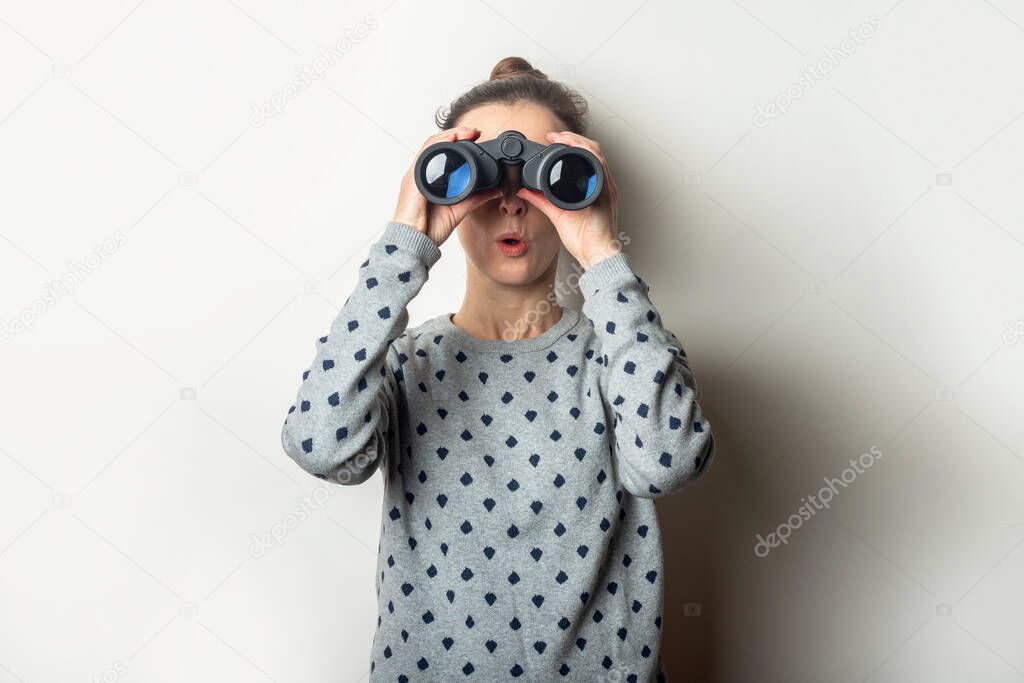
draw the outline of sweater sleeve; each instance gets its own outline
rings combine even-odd
[[[613,425],[616,467],[625,488],[634,495],[651,498],[672,494],[705,471],[714,454],[714,441],[709,422],[702,414],[698,401],[696,382],[679,339],[663,327],[661,318],[648,296],[649,285],[633,272],[625,253],[621,251],[598,262],[580,276],[579,284],[585,299],[582,309],[592,324],[600,344],[598,362],[603,365],[604,391],[615,417]]]
[[[303,373],[294,404],[290,407],[282,427],[281,440],[284,451],[307,472],[335,483],[353,485],[366,482],[386,459],[397,451],[397,394],[401,377],[401,363],[391,343],[408,328],[407,305],[424,285],[430,268],[442,255],[436,243],[425,234],[404,223],[388,221],[380,238],[370,246],[368,258],[359,266],[357,283],[324,336],[319,338],[313,362]]]

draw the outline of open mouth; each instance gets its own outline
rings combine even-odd
[[[508,256],[521,256],[527,249],[528,243],[518,237],[510,236],[501,236],[497,241],[498,246],[503,253]]]

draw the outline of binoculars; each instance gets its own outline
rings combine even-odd
[[[470,140],[442,141],[426,147],[416,160],[414,174],[418,189],[431,204],[454,205],[477,191],[493,189],[504,181],[507,165],[521,165],[521,183],[526,188],[541,192],[554,205],[565,210],[577,210],[585,208],[597,200],[604,185],[603,167],[596,156],[584,148],[557,143],[545,145],[529,140],[520,131],[508,130],[492,140],[478,143]]]

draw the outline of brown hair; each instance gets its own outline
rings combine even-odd
[[[494,66],[488,80],[478,84],[460,96],[451,103],[446,114],[439,111],[435,114],[435,123],[441,131],[456,126],[463,115],[473,108],[490,103],[502,103],[511,104],[524,100],[546,107],[564,123],[567,130],[584,136],[586,131],[588,106],[586,100],[571,88],[557,81],[550,80],[545,73],[535,68],[522,57],[505,57]]]

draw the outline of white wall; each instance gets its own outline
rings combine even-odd
[[[669,541],[665,659],[674,681],[1024,682],[1024,422],[1024,211],[1020,190],[1024,176],[1024,8],[1011,0],[559,3],[273,2],[264,0],[0,3],[0,317],[4,321],[0,373],[0,681],[365,681],[375,616],[373,583],[381,477],[355,489],[324,489],[280,451],[279,428],[315,345],[353,286],[358,265],[392,213],[400,178],[431,127],[434,109],[483,77],[503,55],[520,55],[582,90],[624,196],[622,216],[632,262],[692,359],[721,449],[709,477],[659,507]],[[464,265],[454,238],[411,309],[412,323],[460,305]],[[348,31],[363,35],[315,81],[262,122],[249,115]],[[880,455],[822,510],[799,517],[802,501],[873,446]],[[325,503],[260,554],[252,543],[321,493]],[[793,87],[787,114],[755,119],[758,109]],[[757,541],[782,525],[788,544],[755,552]],[[9,328],[36,301],[31,331]],[[825,58],[830,77],[805,72]],[[74,291],[46,293],[63,277]]]

